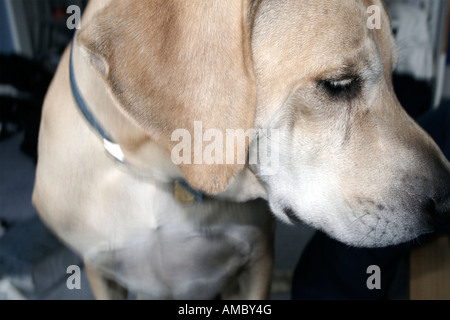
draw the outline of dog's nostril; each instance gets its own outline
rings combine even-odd
[[[300,223],[300,219],[295,215],[294,211],[290,208],[284,208],[283,211],[287,217],[288,217],[291,222],[291,223],[295,224]]]
[[[427,206],[428,211],[438,225],[444,225],[450,223],[450,197],[446,197],[445,199],[437,198],[432,198]]]

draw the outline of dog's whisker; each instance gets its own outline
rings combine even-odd
[[[390,223],[390,221],[386,220],[384,221],[387,223],[385,223],[383,228],[380,234],[379,233],[379,238],[381,242],[383,238],[383,237],[386,233],[386,231],[388,227],[388,226]]]
[[[377,232],[380,221],[380,219],[377,219],[377,221],[374,227],[374,239],[377,240]]]
[[[360,222],[360,220],[361,220],[365,217],[371,214],[367,212],[360,216],[357,216],[349,225],[349,227],[353,226],[354,223]]]

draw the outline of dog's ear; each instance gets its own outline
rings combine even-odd
[[[191,135],[191,153],[188,161],[178,164],[191,187],[210,194],[216,194],[223,190],[244,165],[234,154],[234,164],[227,164],[226,142],[216,144],[223,147],[223,158],[219,160],[220,150],[215,148],[215,164],[207,164],[194,158],[194,151],[203,142],[202,153],[211,142],[194,141],[194,122],[201,121],[202,133],[209,129],[216,129],[225,140],[227,129],[248,129],[253,127],[256,99],[256,92],[250,44],[250,25],[249,20],[250,0],[205,1],[201,0],[178,1],[156,0],[123,0],[112,2],[78,33],[77,41],[89,54],[92,66],[99,72],[125,111],[161,145],[170,153],[180,144],[180,140],[172,141],[172,134],[178,129],[188,130]],[[188,147],[182,152],[190,152]]]

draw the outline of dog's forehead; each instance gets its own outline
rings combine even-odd
[[[366,6],[361,1],[349,0],[332,1],[322,0],[307,0],[303,1],[284,0],[276,2],[268,1],[263,1],[258,8],[255,18],[255,26],[253,38],[256,45],[279,38],[284,39],[291,39],[290,45],[299,45],[297,39],[306,40],[304,39],[315,40],[318,42],[332,42],[344,46],[351,46],[357,44],[362,37],[366,28],[368,15]]]
[[[255,66],[259,79],[264,83],[268,83],[272,79],[284,78],[287,82],[298,81],[301,76],[307,81],[317,78],[326,73],[340,72],[349,67],[355,69],[361,68],[367,61],[375,59],[378,54],[375,33],[367,27],[368,15],[367,6],[362,1],[350,0],[331,1],[319,0],[294,1],[287,0],[274,3],[269,1],[261,3],[256,14],[252,40]],[[333,77],[333,73],[328,75]]]

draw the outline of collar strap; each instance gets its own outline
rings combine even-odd
[[[124,154],[121,148],[102,127],[89,109],[78,88],[75,77],[73,63],[73,55],[74,39],[71,43],[69,65],[69,75],[72,94],[78,108],[86,120],[90,125],[100,136],[103,140],[103,144],[105,149],[115,160],[124,165],[129,169],[131,169],[131,167],[125,160]],[[184,204],[195,203],[201,203],[203,200],[203,194],[191,188],[185,180],[181,179],[178,179],[173,182],[173,192],[175,199],[179,202]],[[142,173],[138,173],[139,176],[142,176]],[[131,171],[137,171],[136,169]]]
[[[201,203],[203,202],[203,194],[196,190],[192,189],[186,181],[182,179],[177,179],[179,180],[175,180],[174,184],[173,193],[175,198],[178,202],[186,204]]]
[[[111,137],[102,127],[98,122],[87,106],[78,88],[75,77],[74,73],[73,60],[73,53],[74,41],[72,41],[70,52],[69,69],[70,84],[73,96],[78,108],[83,115],[86,120],[96,132],[100,135],[103,140],[105,150],[111,155],[118,161],[122,163],[124,162],[124,156],[122,151],[119,145],[115,143]]]

